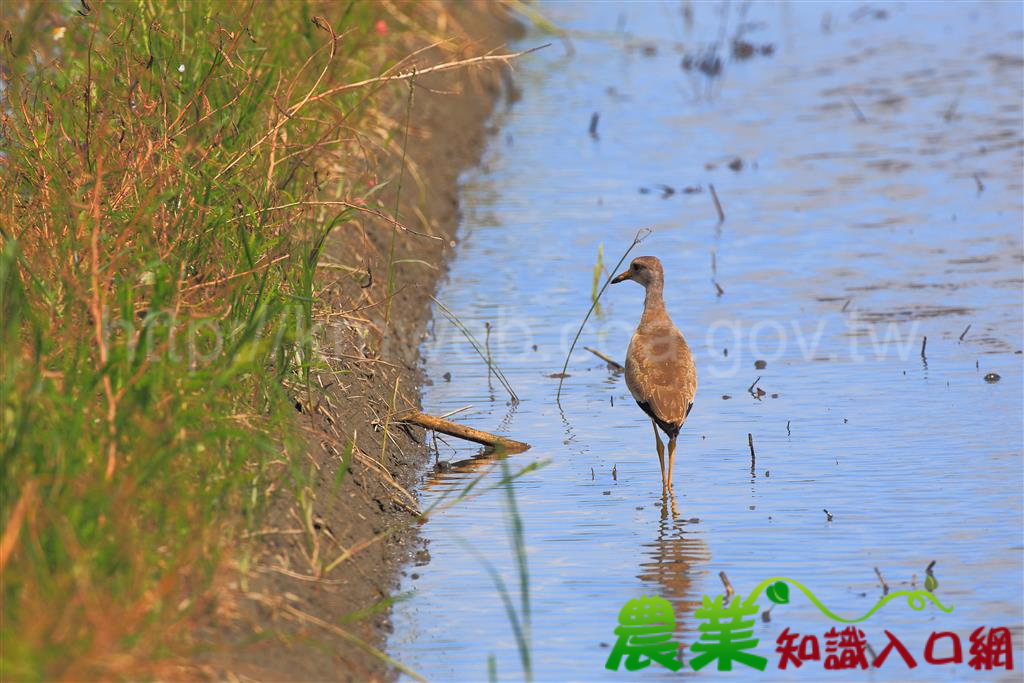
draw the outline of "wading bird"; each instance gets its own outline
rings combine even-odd
[[[664,486],[671,486],[677,436],[692,407],[697,387],[697,374],[694,359],[684,337],[668,316],[663,299],[664,277],[662,265],[658,257],[642,256],[632,260],[629,269],[613,278],[612,283],[632,280],[644,286],[646,293],[643,313],[639,324],[629,344],[625,366],[625,376],[627,387],[641,409],[650,416],[654,430]],[[667,471],[663,443],[658,433],[659,427],[669,438]]]

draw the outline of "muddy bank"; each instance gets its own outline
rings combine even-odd
[[[418,348],[430,314],[430,298],[445,273],[459,219],[458,181],[460,173],[477,162],[488,134],[487,119],[509,86],[503,66],[475,66],[416,78],[410,106],[408,86],[394,86],[382,119],[396,130],[377,181],[390,181],[375,199],[391,213],[400,196],[400,221],[417,235],[370,214],[357,214],[353,221],[338,226],[329,238],[318,291],[325,367],[313,371],[321,393],[296,400],[297,418],[307,436],[308,452],[284,454],[294,472],[294,491],[284,491],[271,506],[250,556],[239,559],[240,579],[228,576],[219,605],[218,638],[230,641],[203,665],[212,676],[260,680],[360,680],[393,678],[397,670],[379,652],[391,627],[389,603],[416,530],[414,480],[426,457],[422,430],[390,424],[389,414],[419,405]],[[504,46],[522,27],[500,7],[481,3],[451,6],[451,20],[437,32],[466,46],[454,59],[473,57]],[[418,55],[415,63],[421,68],[453,59],[452,53],[433,48]]]

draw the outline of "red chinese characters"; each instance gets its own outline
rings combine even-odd
[[[970,634],[971,646],[969,652],[972,656],[968,663],[973,668],[977,670],[998,668],[1013,669],[1011,636],[1008,628],[991,628],[985,638],[982,633],[985,627],[980,627]]]
[[[862,631],[853,626],[848,626],[838,633],[834,627],[825,634],[826,644],[826,650],[825,669],[834,670],[850,669],[857,668],[866,669],[868,665],[865,654],[867,644]]]
[[[825,644],[824,668],[828,670],[869,669],[868,645],[863,632],[852,625],[839,630],[834,627],[824,634]],[[1011,634],[1008,628],[1002,627],[985,630],[984,625],[971,633],[968,666],[977,670],[1014,669]],[[800,668],[806,661],[822,661],[822,656],[817,636],[792,633],[788,627],[778,636],[776,652],[780,654],[779,669]],[[962,664],[965,659],[960,636],[953,631],[937,631],[931,633],[924,648],[922,660],[931,665]],[[897,655],[908,669],[916,668],[919,662],[903,642],[888,630],[883,630],[888,642],[876,656],[872,655],[871,667],[880,668]]]
[[[795,643],[800,634],[790,634],[788,626],[778,638],[776,651],[782,655],[779,665],[779,669],[787,669],[787,663],[792,663],[797,669],[806,661],[811,660],[820,661],[821,657],[818,641],[816,635],[804,635],[798,647]]]

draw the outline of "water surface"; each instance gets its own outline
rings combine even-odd
[[[897,658],[871,674],[874,680],[929,680],[981,675],[963,666],[927,666],[920,656],[932,630],[953,630],[964,639],[978,626],[1010,626],[1015,640],[1015,667],[1024,666],[1022,618],[1022,251],[1022,9],[1011,3],[783,4],[694,4],[691,25],[678,4],[550,3],[544,11],[574,34],[572,56],[560,43],[516,66],[521,98],[503,112],[481,168],[465,180],[461,237],[449,278],[437,296],[483,341],[491,323],[490,349],[522,401],[514,407],[466,341],[439,312],[425,348],[424,409],[437,415],[472,405],[453,419],[530,442],[534,448],[507,461],[513,472],[535,460],[549,463],[512,484],[524,528],[528,560],[533,674],[540,680],[623,678],[603,669],[621,605],[640,594],[659,594],[674,603],[684,660],[698,634],[693,612],[704,594],[720,594],[723,570],[741,595],[770,575],[796,578],[842,616],[861,616],[883,595],[874,566],[894,589],[923,587],[925,566],[936,560],[937,597],[955,610],[914,612],[893,602],[861,627],[877,652],[893,630],[919,659],[912,672]],[[500,573],[518,605],[518,578],[504,491],[496,490],[458,504],[422,526],[423,546],[403,583],[411,597],[395,607],[390,653],[433,680],[486,680],[490,653],[503,680],[522,677],[515,637],[482,556]],[[663,497],[650,423],[602,361],[581,349],[571,359],[560,406],[554,398],[565,349],[588,306],[598,248],[610,268],[641,226],[655,230],[635,254],[657,254],[666,265],[666,305],[694,350],[700,373],[699,397],[679,440],[674,502]],[[643,304],[641,287],[626,283],[609,288],[580,342],[621,359]],[[783,628],[820,637],[833,625],[805,600],[796,598],[754,629],[770,668],[756,679],[821,679],[821,664],[780,672],[774,642]],[[477,450],[450,438],[438,442],[440,467],[424,474],[420,492],[424,508],[484,473],[481,490],[501,479],[502,468],[490,460],[447,467],[473,456]],[[680,66],[717,40],[722,64],[716,79]],[[731,57],[727,43],[741,24],[756,53],[747,60]],[[727,217],[720,227],[708,185],[714,184]],[[858,672],[827,672],[831,679],[865,678]],[[599,112],[596,140],[587,133],[592,113]],[[672,676],[656,666],[636,676]],[[548,40],[530,35],[522,47]]]

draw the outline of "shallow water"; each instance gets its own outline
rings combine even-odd
[[[876,653],[891,630],[909,647],[921,666],[908,671],[895,652],[882,670],[825,673],[820,662],[780,672],[774,643],[784,628],[821,637],[833,624],[799,594],[753,628],[769,667],[762,674],[738,665],[732,678],[926,680],[981,676],[964,665],[931,666],[921,656],[931,631],[955,630],[969,650],[968,634],[981,625],[1013,628],[1015,668],[1024,667],[1022,405],[1022,12],[1020,4],[910,3],[871,6],[788,3],[752,6],[695,4],[689,28],[678,4],[549,3],[544,9],[559,25],[574,31],[572,57],[560,43],[521,62],[515,71],[522,98],[501,113],[482,167],[465,179],[462,234],[449,278],[437,296],[484,342],[490,322],[490,349],[522,402],[514,406],[460,333],[439,313],[425,347],[424,410],[437,415],[472,405],[453,419],[530,442],[533,450],[506,460],[512,472],[537,460],[549,463],[512,483],[528,550],[532,670],[538,680],[672,676],[658,665],[637,674],[604,670],[620,608],[628,599],[657,593],[673,602],[686,662],[700,622],[692,615],[702,596],[722,593],[722,570],[742,596],[771,575],[795,578],[840,616],[861,616],[883,596],[874,566],[894,589],[923,588],[927,563],[936,561],[937,597],[954,611],[914,611],[895,600],[861,626]],[[517,606],[519,579],[502,488],[463,501],[422,526],[424,550],[408,568],[388,652],[432,680],[486,680],[490,654],[502,680],[523,676],[513,630],[481,555],[501,574]],[[630,282],[608,288],[570,363],[559,407],[554,398],[564,354],[588,306],[599,244],[609,270],[641,226],[655,229],[633,255],[656,254],[665,262],[667,307],[694,350],[701,378],[697,400],[678,442],[674,506],[663,498],[650,423],[629,396],[623,381],[581,346],[596,347],[621,360],[642,306],[642,288]],[[722,73],[713,80],[681,68],[682,54],[734,33],[740,23],[751,23],[745,39],[775,51],[736,61],[723,51]],[[502,466],[486,459],[427,472],[419,491],[425,508],[484,474],[479,491],[501,480]],[[438,442],[439,460],[455,464],[478,451],[449,438]],[[727,218],[720,227],[708,189],[713,182]],[[600,112],[596,140],[587,134],[592,112]],[[548,40],[535,34],[522,47]]]

